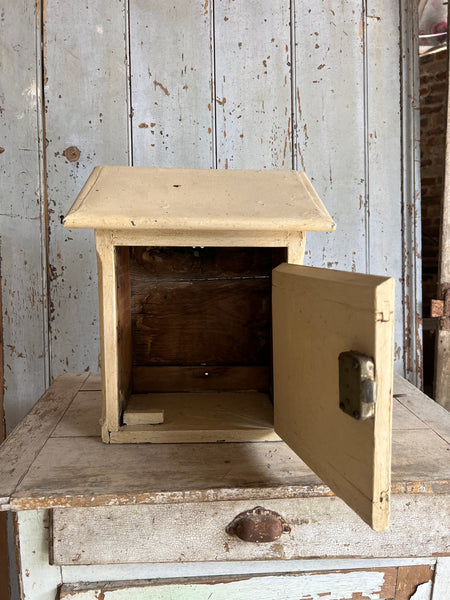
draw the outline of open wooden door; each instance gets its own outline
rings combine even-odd
[[[283,263],[273,271],[274,419],[275,431],[322,480],[375,530],[387,529],[389,522],[389,501],[391,454],[391,410],[392,400],[394,280],[389,278],[330,270]],[[373,359],[376,383],[370,389],[375,403],[373,416],[363,420],[345,413],[340,406],[339,359],[340,353],[355,351]]]

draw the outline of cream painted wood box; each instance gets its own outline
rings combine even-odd
[[[304,173],[289,171],[187,170],[104,166],[95,168],[66,218],[65,227],[94,228],[98,258],[103,398],[102,437],[107,443],[165,442],[284,441],[375,528],[387,527],[390,467],[390,429],[393,328],[393,279],[302,266],[306,231],[332,231],[335,225]],[[372,396],[375,412],[370,418],[362,420],[357,409],[352,416],[341,410],[339,355],[353,350],[374,360]]]

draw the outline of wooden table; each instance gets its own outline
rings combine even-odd
[[[283,442],[245,443],[108,445],[101,443],[99,422],[101,408],[99,375],[83,373],[60,376],[0,449],[0,508],[14,511],[22,595],[30,600],[47,600],[57,598],[80,600],[164,599],[290,599],[323,597],[340,600],[348,598],[446,600],[450,597],[450,414],[402,379],[395,378],[391,514],[390,530],[374,533],[299,460]],[[284,533],[276,542],[262,544],[248,543],[226,533],[225,528],[238,513],[259,506],[280,513],[290,525],[290,533]]]

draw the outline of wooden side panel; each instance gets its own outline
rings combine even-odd
[[[45,211],[40,186],[40,151],[38,126],[41,100],[39,75],[41,66],[38,52],[40,15],[36,11],[36,4],[21,0],[7,0],[2,6],[0,22],[0,50],[3,85],[0,94],[0,177],[1,194],[0,225],[0,244],[3,296],[3,320],[5,411],[7,430],[11,431],[31,407],[48,384],[46,336],[45,273],[43,269],[41,236],[42,230],[41,220]]]
[[[230,2],[226,0],[216,0],[215,5],[215,83],[217,164],[218,168],[292,168],[291,72],[290,31],[290,3],[284,0],[274,3],[254,0],[243,2]]]
[[[375,529],[384,529],[388,526],[390,480],[393,317],[394,280],[390,279],[291,265],[282,265],[273,271],[274,392],[275,430],[286,443],[341,497],[367,522]],[[338,359],[340,352],[355,350],[373,358],[375,363],[377,383],[376,415],[374,419],[357,421],[339,409],[339,378]]]
[[[209,168],[213,167],[214,142],[212,93],[213,86],[212,73],[213,60],[211,52],[212,12],[209,4],[192,0],[174,3],[161,2],[157,0],[130,0],[130,48],[132,60],[131,87],[132,109],[133,163],[137,166],[176,167],[191,168]]]
[[[96,583],[64,584],[61,589],[57,600],[94,600],[100,597],[106,600],[226,600],[232,598],[245,598],[249,600],[271,600],[275,597],[280,597],[284,600],[297,600],[301,598],[316,600],[329,596],[336,600],[346,600],[359,597],[368,600],[391,600],[395,591],[396,568],[372,569],[350,572],[346,571],[318,573],[289,573],[270,575],[256,575],[181,579],[144,581],[135,583],[127,582],[117,582],[113,584]]]
[[[131,387],[132,341],[131,305],[129,264],[129,251],[127,247],[114,247],[115,271],[115,297],[117,305],[117,319],[116,326],[117,330],[118,364],[119,407],[123,407],[131,392]]]
[[[102,419],[102,435],[105,442],[109,441],[109,432],[118,429],[121,409],[124,405],[131,390],[131,322],[130,301],[129,256],[128,248],[113,246],[108,232],[98,231],[96,235],[96,246],[98,262],[98,271],[101,342],[103,414]]]
[[[46,134],[47,142],[46,158],[49,224],[48,259],[50,274],[50,283],[52,375],[56,376],[63,371],[79,371],[89,368],[97,370],[99,365],[97,275],[93,231],[64,230],[61,219],[67,212],[94,166],[101,164],[128,165],[128,150],[127,61],[125,39],[126,25],[125,2],[111,2],[107,0],[68,4],[59,0],[46,1],[44,49],[45,65]]]

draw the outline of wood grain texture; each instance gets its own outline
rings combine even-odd
[[[135,246],[130,248],[130,276],[136,292],[141,286],[149,281],[177,281],[258,277],[269,276],[273,268],[286,261],[287,252],[285,248],[263,248],[247,247],[233,248],[196,246],[192,247],[173,247]]]
[[[124,417],[124,426],[119,428],[119,432],[110,432],[110,443],[140,443],[144,442],[161,443],[241,442],[279,441],[278,437],[273,430],[273,406],[266,394],[251,392],[201,392],[199,393],[159,393],[132,395],[125,408]],[[128,413],[135,414],[142,413],[142,420],[148,414],[162,412],[165,418],[149,425],[152,421],[139,423],[134,419],[128,420]]]
[[[398,375],[395,375],[395,391],[397,395],[398,402],[406,408],[444,440],[450,444],[450,424],[448,420],[448,411],[434,402],[425,402],[423,394],[419,390],[406,380]]]
[[[109,442],[109,432],[117,430],[120,424],[120,413],[131,391],[131,324],[128,267],[128,249],[123,247],[116,247],[111,244],[111,235],[104,231],[97,231],[96,236],[96,246],[98,265],[98,288],[101,343],[102,381],[102,436],[105,443]],[[126,275],[124,281],[123,274],[124,270]]]
[[[45,99],[46,177],[49,211],[49,234],[47,254],[50,282],[49,303],[51,307],[51,373],[54,378],[62,372],[99,368],[99,350],[96,265],[93,232],[65,231],[61,221],[95,164],[128,164],[128,122],[130,110],[127,100],[127,55],[125,41],[126,24],[125,3],[100,0],[67,5],[59,0],[50,0],[45,3],[44,41]]]
[[[92,508],[55,508],[52,535],[54,564],[103,564],[153,562],[260,560],[290,560],[309,557],[353,557],[418,556],[450,553],[450,536],[442,531],[442,518],[450,508],[450,497],[446,495],[421,495],[399,494],[392,497],[392,522],[389,530],[381,533],[372,531],[341,499],[312,497],[303,499],[265,500],[262,506],[280,514],[291,527],[291,533],[282,535],[276,542],[261,544],[248,543],[226,533],[225,529],[238,513],[255,507],[255,500],[237,501],[125,507],[111,506]],[[164,542],[170,538],[170,545]]]
[[[100,390],[101,392],[101,373],[99,372],[91,372],[88,376],[86,380],[81,389],[84,391],[95,391]]]
[[[7,514],[0,514],[0,598],[8,599],[10,590],[9,587],[9,558],[8,549],[7,526]],[[0,382],[3,384],[0,388],[0,444],[4,442],[6,434],[6,427],[4,413],[4,383],[3,350],[3,325],[1,317],[0,320]],[[2,288],[1,265],[0,266],[0,315],[2,315]]]
[[[273,271],[274,390],[275,431],[339,496],[343,498],[375,529],[385,529],[388,524],[391,451],[391,410],[393,331],[393,280],[384,278],[292,265],[282,265]],[[339,409],[339,381],[338,358],[340,352],[356,350],[372,357],[376,365],[377,393],[375,418],[364,421],[355,420]]]
[[[400,64],[400,45],[393,41],[400,24],[398,6],[391,3],[387,5],[381,0],[369,0],[361,17],[364,67],[364,110],[365,180],[364,205],[366,236],[366,272],[392,277],[399,281],[405,280],[404,286],[397,284],[395,290],[395,360],[402,354],[401,348],[405,345],[405,355],[411,354],[409,371],[421,371],[421,358],[414,354],[414,347],[419,340],[407,338],[406,343],[400,333],[404,326],[408,336],[415,336],[419,312],[413,290],[421,267],[416,263],[416,271],[408,271],[406,276],[403,267],[403,253],[415,254],[413,247],[404,252],[405,238],[399,233],[408,230],[402,224],[403,213],[412,214],[412,195],[404,195],[401,203],[395,201],[403,187],[402,174],[402,165],[398,158],[401,154],[401,139],[399,131],[385,126],[387,122],[400,120],[401,107],[399,102],[379,103],[376,98],[382,96],[387,97],[400,96],[400,78],[393,80],[386,75],[392,64]],[[401,310],[403,295],[409,295],[404,300],[404,310]],[[405,362],[402,356],[398,363]],[[414,229],[420,225],[413,224]]]
[[[293,66],[296,128],[297,142],[295,150],[296,163],[298,170],[304,170],[315,186],[337,224],[336,232],[331,236],[320,234],[309,237],[304,264],[368,273],[366,242],[366,221],[368,217],[366,200],[366,179],[364,122],[364,41],[361,37],[361,6],[350,0],[334,6],[324,3],[311,3],[306,0],[299,0],[295,5],[294,35],[297,46]]]
[[[268,365],[270,360],[271,302],[271,280],[267,277],[263,279],[188,281],[172,283],[150,283],[134,302],[135,309],[132,326],[133,363],[138,366],[151,365]]]
[[[103,504],[168,503],[190,501],[252,499],[261,502],[268,498],[291,498],[329,495],[330,491],[310,469],[283,443],[221,444],[176,444],[120,446],[109,447],[102,444],[99,435],[99,421],[101,410],[101,392],[79,392],[13,495],[11,502],[18,509],[42,508],[52,506],[95,506]],[[423,427],[417,427],[416,418],[399,420],[399,412],[394,409],[394,423],[392,473],[392,494],[448,494],[450,489],[450,466],[448,462],[448,443],[421,420]],[[428,406],[432,409],[437,405],[421,393],[423,410]],[[176,465],[176,470],[167,471],[167,464]],[[443,422],[450,417],[445,413]]]
[[[245,598],[249,600],[273,600],[281,595],[284,600],[296,600],[303,598],[310,600],[319,600],[332,594],[333,600],[348,600],[359,596],[369,600],[389,600],[394,592],[396,569],[374,569],[349,572],[343,571],[336,573],[286,573],[282,574],[237,576],[190,579],[155,580],[138,582],[118,582],[114,584],[95,583],[91,584],[68,584],[62,586],[58,600],[94,600],[100,596],[107,600],[145,599],[172,600],[227,600],[231,598]]]
[[[137,246],[164,246],[185,247],[189,246],[232,247],[288,247],[290,243],[291,232],[286,232],[272,230],[268,231],[244,231],[234,230],[212,231],[157,231],[150,233],[135,229],[131,230],[112,230],[112,238],[114,245]]]
[[[410,600],[414,597],[414,593],[420,585],[433,580],[434,574],[434,570],[428,565],[421,565],[417,566],[409,566],[399,567],[398,571],[396,589],[395,600]]]
[[[42,100],[39,76],[42,66],[36,50],[40,42],[40,17],[36,5],[23,0],[7,0],[3,7],[3,16],[0,20],[0,54],[2,58],[3,85],[0,95],[0,182],[2,193],[0,216],[3,304],[2,309],[4,355],[4,405],[8,434],[19,423],[48,385],[48,360],[45,286],[46,278],[42,253],[45,233],[45,207],[44,192],[41,188],[40,175],[42,147],[39,142],[42,108]]]
[[[207,3],[189,1],[169,4],[155,0],[130,0],[130,50],[132,58],[131,91],[133,106],[132,128],[133,140],[133,163],[138,166],[178,167],[187,168],[210,168],[214,166],[214,109],[212,99],[214,82],[213,75],[212,7]]]
[[[0,469],[0,505],[8,504],[10,497],[14,490],[28,471],[31,465],[69,406],[88,374],[82,374],[67,374],[59,377],[6,440],[1,448]]]
[[[444,187],[443,192],[440,234],[439,277],[440,290],[450,283],[450,168],[450,112],[448,108],[450,92],[447,88],[446,142]],[[450,411],[450,331],[441,327],[436,337],[436,351],[435,392],[436,401]],[[448,56],[447,59],[447,72],[449,72],[448,63]]]
[[[277,3],[263,3],[253,0],[242,3],[235,3],[224,0],[218,0],[215,4],[215,89],[217,143],[217,167],[226,169],[265,168],[292,169],[291,62],[290,14],[289,3],[283,0]]]
[[[403,294],[400,285],[396,291],[395,360],[401,373],[405,367],[413,379],[415,370],[420,368],[420,341],[416,338],[417,326],[416,319],[420,298],[415,274],[420,271],[420,255],[417,244],[420,223],[417,218],[416,187],[410,188],[408,176],[417,170],[418,157],[414,149],[417,96],[407,85],[414,81],[413,63],[417,64],[417,54],[412,47],[415,34],[408,30],[407,19],[414,21],[414,12],[407,2],[400,25],[398,6],[369,0],[363,7],[350,0],[335,6],[300,1],[295,3],[294,38],[296,42],[294,91],[297,141],[295,154],[297,168],[305,170],[337,224],[336,232],[331,236],[320,234],[308,237],[305,264],[391,276],[404,282]],[[388,126],[390,119],[399,120],[400,102],[391,102],[384,112],[377,98],[383,89],[385,96],[403,98],[402,130]],[[399,74],[399,44],[392,42],[401,29],[403,65],[401,85]],[[401,133],[403,137],[403,181],[399,164]],[[380,37],[390,31],[390,43],[380,43]]]
[[[229,366],[205,365],[201,366],[151,367],[133,367],[132,372],[133,383],[132,388],[134,393],[140,393],[164,391],[169,392],[216,391],[236,391],[249,390],[263,392],[271,388],[270,366]]]
[[[82,388],[82,392],[78,393],[53,431],[52,437],[101,437],[101,432],[102,400],[101,393],[101,389],[95,390],[83,390],[84,386],[88,385],[89,377]]]

